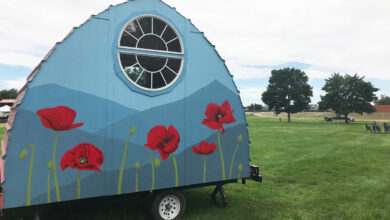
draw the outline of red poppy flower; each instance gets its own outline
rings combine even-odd
[[[222,129],[222,135],[225,131],[223,124],[228,124],[232,123],[236,121],[233,115],[233,111],[228,101],[226,100],[227,101],[223,102],[221,106],[216,105],[218,104],[212,103],[208,104],[207,107],[205,114],[206,118],[202,122],[202,124],[204,124],[210,128],[214,130],[218,130]]]
[[[65,153],[62,158],[60,163],[62,170],[64,170],[69,167],[73,169],[86,170],[92,170],[101,172],[100,168],[98,167],[103,164],[104,160],[104,156],[101,150],[94,146],[94,145],[87,143],[81,143],[76,146]]]
[[[178,145],[180,141],[180,137],[178,131],[171,125],[170,125],[167,130],[166,127],[161,125],[152,128],[149,132],[147,138],[147,144],[144,145],[152,150],[158,150],[161,156],[162,160],[166,160],[169,156],[169,154],[175,152],[178,147]]]
[[[199,147],[193,146],[192,147],[194,153],[202,155],[208,155],[212,153],[216,150],[216,145],[215,143],[211,143],[211,144],[207,142],[203,141],[199,144]]]
[[[70,130],[81,126],[85,123],[79,123],[73,124],[74,121],[77,113],[72,109],[68,107],[64,106],[58,106],[54,108],[48,108],[42,109],[37,111],[37,114],[41,117],[41,121],[43,125],[47,128],[57,131]]]

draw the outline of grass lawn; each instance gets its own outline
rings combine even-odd
[[[264,183],[259,183],[248,181],[247,185],[233,184],[225,186],[225,191],[228,195],[229,205],[224,209],[219,209],[214,206],[209,196],[213,188],[209,187],[187,190],[185,194],[187,199],[187,211],[184,219],[358,219],[390,219],[390,135],[384,135],[366,134],[363,122],[346,125],[342,123],[329,123],[319,120],[305,120],[295,119],[292,124],[278,122],[276,118],[267,118],[247,115],[251,142],[251,155],[252,163],[260,165]],[[110,204],[101,204],[93,207],[81,206],[76,209],[61,209],[54,211],[55,215],[46,215],[41,219],[51,219],[55,216],[62,216],[73,219],[149,219],[147,203],[144,199],[130,199],[125,202],[114,202]]]
[[[355,117],[356,122],[357,121],[364,121],[368,122],[377,121],[390,121],[390,112],[376,112],[372,114],[364,114],[362,115],[354,113],[350,114],[349,116]],[[300,113],[291,114],[291,118],[294,119],[318,119],[323,120],[325,116],[334,116],[335,114],[336,113],[324,112],[298,112]],[[272,112],[263,112],[259,114],[261,114],[268,117],[273,117],[277,118],[281,117],[283,120],[287,120],[287,114],[285,113],[281,113],[281,114],[277,116]]]

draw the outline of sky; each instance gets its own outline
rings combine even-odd
[[[261,102],[261,95],[266,89],[271,70],[287,67],[299,68],[309,76],[309,82],[313,89],[312,103],[317,103],[324,93],[321,89],[326,79],[334,73],[359,74],[379,88],[378,94],[390,95],[390,1],[386,0],[275,0],[271,1],[259,0],[199,0],[193,1],[185,0],[164,0],[193,22],[215,46],[217,50],[225,60],[239,90],[244,105]],[[55,43],[62,40],[74,26],[79,26],[92,14],[97,14],[102,11],[109,5],[116,5],[124,0],[11,0],[0,1],[0,89],[21,88],[24,84],[27,76],[42,59]]]

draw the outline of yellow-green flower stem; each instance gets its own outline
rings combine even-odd
[[[204,171],[203,169],[204,173],[203,178],[203,183],[207,182],[206,181],[206,165],[207,157],[205,154],[204,159]]]
[[[118,183],[117,194],[121,194],[122,188],[122,184],[124,168],[127,155],[128,144],[129,142],[130,136],[134,133],[133,126],[132,129],[130,129],[128,136],[126,140],[126,142],[123,154],[121,168],[120,170]]]
[[[237,143],[237,145],[232,157],[232,159],[230,169],[229,179],[233,178],[232,177],[232,171],[235,158],[236,153],[239,147],[239,144],[241,143]]]
[[[178,173],[177,165],[175,156],[173,155],[175,154],[172,154],[172,158],[175,170],[175,185],[176,187],[179,186]]]
[[[155,173],[154,164],[153,157],[154,159],[153,155],[150,159],[151,163],[152,173],[152,183],[151,190],[154,190],[155,186]]]
[[[135,188],[135,192],[138,192],[138,170],[136,170],[136,179]]]
[[[51,198],[50,183],[50,172],[51,168],[48,168],[48,172],[47,183],[47,202],[50,203],[51,203]]]
[[[56,170],[56,162],[55,158],[56,154],[57,140],[58,142],[59,131],[57,131],[56,134],[55,141],[54,139],[53,154],[53,164],[54,180],[56,192],[56,195],[57,201],[61,201],[60,196],[60,194],[58,182]]]
[[[158,158],[154,156],[153,155],[150,159],[150,164],[152,167],[152,190],[154,190],[155,186],[155,177],[154,164],[155,166],[154,161],[157,160],[158,160]],[[156,165],[157,168],[159,165]]]
[[[242,178],[241,177],[241,173],[243,169],[243,165],[240,163],[238,166],[238,179]]]
[[[30,165],[29,170],[28,178],[27,191],[27,199],[26,204],[28,207],[31,203],[31,183],[32,173],[34,158],[35,152],[35,148],[32,144],[28,144],[24,149],[25,152],[26,150],[26,153],[29,146],[31,149]],[[24,159],[25,155],[24,157],[20,157],[20,159]]]
[[[140,164],[138,160],[135,164],[136,174],[136,179],[135,188],[135,192],[138,192],[138,171],[140,168]],[[153,167],[153,164],[152,165]]]
[[[220,136],[220,132],[219,129],[217,133],[218,141],[219,148],[221,161],[222,171],[222,178],[223,180],[227,179],[225,177],[225,167],[224,162],[222,149],[221,144]]]
[[[80,199],[81,192],[80,191],[80,170],[78,170],[78,174],[77,185],[77,199]]]

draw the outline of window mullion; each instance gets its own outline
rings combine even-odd
[[[160,35],[160,37],[163,35],[166,30],[168,26],[167,23],[165,27]]]
[[[169,85],[168,84],[166,80],[161,71],[159,72],[163,79],[165,83],[165,85]]]
[[[151,73],[151,85],[150,89],[153,89],[153,79],[154,73]]]
[[[122,53],[137,54],[155,56],[161,56],[171,58],[175,58],[182,59],[184,54],[171,52],[165,51],[157,51],[138,48],[119,47],[119,52]]]
[[[177,37],[176,37],[171,40],[165,43],[168,44],[174,41],[175,40],[179,38]]]
[[[176,75],[179,74],[175,72],[177,71],[172,70],[169,66],[165,66]]]
[[[143,73],[145,72],[143,68],[142,67],[142,72],[141,73],[138,77],[135,83],[137,84]]]
[[[137,21],[136,19],[137,23],[141,30],[143,36],[145,34],[142,27],[139,22],[137,18]]]

